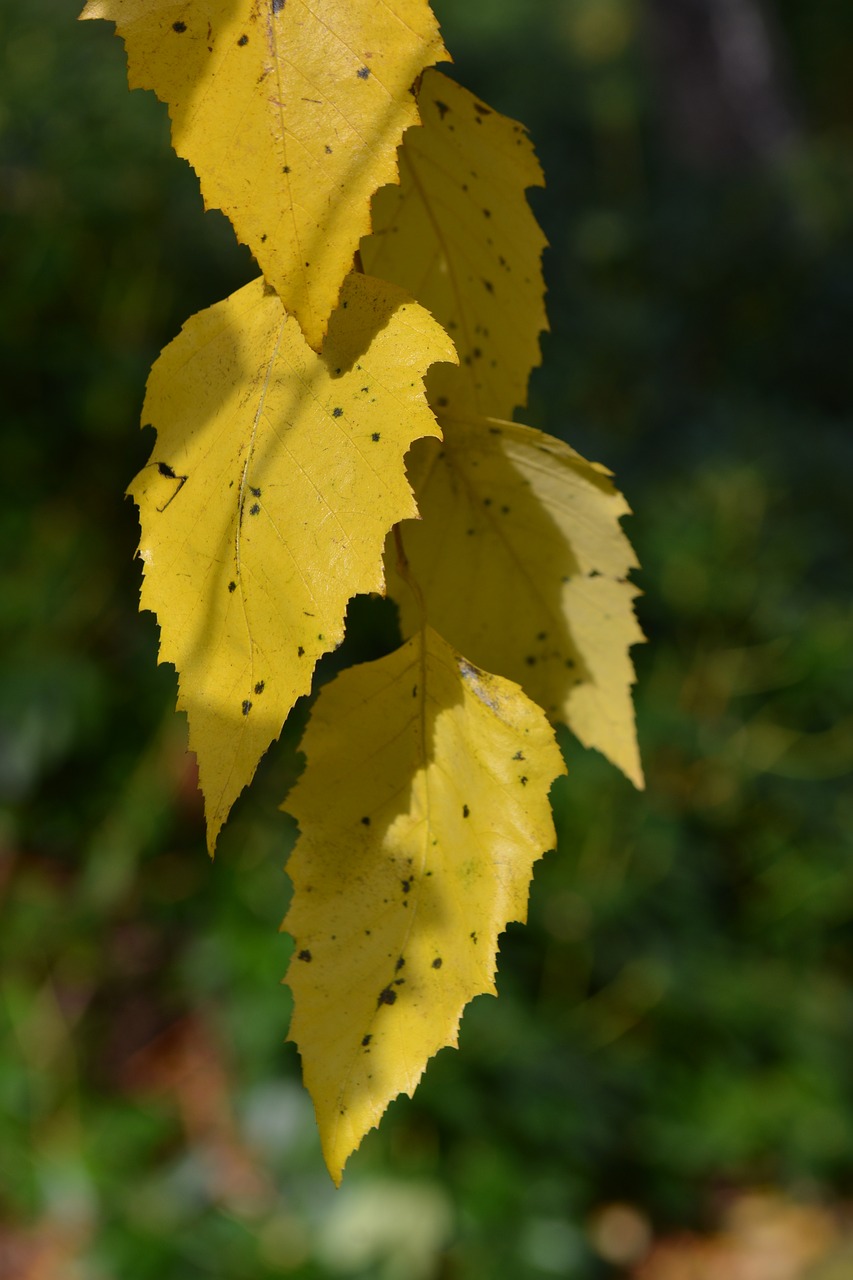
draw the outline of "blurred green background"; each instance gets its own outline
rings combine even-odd
[[[636,514],[627,527],[643,564],[637,708],[649,789],[640,796],[605,764],[564,738],[571,777],[554,791],[560,848],[538,866],[527,929],[511,926],[500,951],[499,1000],[478,999],[463,1019],[461,1050],[437,1057],[413,1102],[399,1101],[351,1162],[341,1193],[330,1187],[287,1032],[287,938],[277,933],[290,890],[282,871],[293,829],[276,807],[297,771],[298,714],[236,810],[210,865],[172,669],[156,667],[156,623],[138,612],[137,517],[122,493],[151,448],[137,426],[147,368],[187,317],[251,278],[254,266],[219,214],[203,213],[193,173],[170,152],[166,113],[150,94],[127,93],[123,52],[108,23],[76,24],[73,4],[0,0],[0,241],[2,401],[0,613],[0,1276],[186,1280],[518,1278],[619,1276],[641,1251],[602,1242],[591,1223],[620,1202],[658,1233],[712,1225],[726,1196],[756,1185],[833,1204],[853,1191],[853,632],[851,555],[853,243],[853,5],[779,0],[760,11],[748,0],[444,0],[436,5],[461,83],[529,127],[549,182],[530,197],[552,244],[545,261],[552,325],[526,419],[612,467]],[[388,641],[386,615],[358,604],[347,652],[365,657]]]

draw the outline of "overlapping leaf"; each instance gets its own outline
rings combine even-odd
[[[337,1183],[349,1155],[399,1092],[412,1094],[430,1056],[446,1045],[455,1045],[462,1009],[478,993],[493,992],[497,938],[509,920],[524,920],[533,862],[555,842],[547,791],[564,766],[546,718],[514,684],[473,668],[428,627],[386,659],[349,669],[320,692],[304,741],[307,769],[285,806],[297,818],[302,832],[288,866],[295,890],[285,925],[296,943],[287,979],[295,997],[291,1036],[297,1043],[317,1116],[326,1162]]]
[[[126,45],[131,86],[150,88],[169,105],[174,149],[196,168],[207,205],[223,209],[289,311],[297,317],[311,345],[318,350],[360,237],[370,229],[369,199],[380,185],[397,180],[396,149],[405,130],[419,119],[411,87],[425,67],[447,56],[427,0],[325,0],[321,6],[294,0],[89,0],[82,17],[113,20]]]
[[[545,241],[525,198],[526,188],[543,183],[541,171],[523,127],[496,112],[436,70],[426,71],[417,100],[424,126],[407,131],[400,153],[400,184],[377,192],[373,209],[374,234],[361,245],[365,270],[400,284],[430,310],[454,338],[460,358],[460,368],[434,370],[428,381],[430,400],[435,408],[455,415],[478,414],[510,419],[515,407],[525,404],[530,370],[539,364],[539,333],[547,327],[540,257]]]
[[[409,469],[423,521],[404,525],[404,545],[413,573],[422,590],[429,620],[455,646],[480,666],[517,681],[553,718],[565,721],[584,745],[598,749],[640,787],[642,783],[631,694],[634,673],[628,649],[643,639],[632,608],[637,591],[625,578],[637,561],[618,521],[630,510],[602,467],[587,462],[565,444],[525,426],[495,421],[442,421],[445,440],[440,444],[425,441],[411,451]],[[417,629],[419,619],[407,586],[395,575],[393,549],[389,555],[389,590],[400,602],[406,635]]]
[[[348,278],[320,359],[307,345],[298,326],[260,279],[191,319],[152,369],[143,414],[159,431],[151,460],[130,488],[141,510],[142,607],[156,611],[161,627],[161,658],[179,669],[180,705],[188,711],[191,745],[198,755],[211,850],[222,822],[298,697],[309,690],[316,660],[341,641],[346,604],[354,593],[383,590],[382,545],[393,523],[417,513],[402,461],[413,438],[439,432],[424,395],[423,376],[432,361],[453,359],[451,342],[428,313],[393,286],[358,274]]]

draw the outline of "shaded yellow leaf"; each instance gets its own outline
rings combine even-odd
[[[509,920],[525,920],[532,863],[555,842],[548,796],[550,783],[566,770],[545,715],[513,683],[477,670],[427,627],[386,659],[349,669],[321,691],[303,742],[307,769],[285,806],[303,830],[288,866],[295,894],[283,927],[294,936],[295,947],[287,978],[295,999],[290,1035],[300,1048],[305,1080],[314,1102],[326,1162],[336,1183],[349,1156],[398,1093],[412,1094],[430,1056],[446,1045],[455,1045],[463,1006],[479,993],[493,992],[498,936]]]
[[[151,459],[129,489],[140,508],[144,572],[141,605],[157,614],[161,629],[160,659],[179,669],[179,705],[188,711],[191,746],[198,756],[211,851],[227,813],[298,697],[308,692],[317,658],[341,642],[346,605],[353,593],[383,590],[382,545],[392,524],[417,513],[402,461],[413,438],[439,432],[425,398],[422,378],[432,361],[453,359],[452,344],[430,315],[392,285],[358,275],[348,277],[320,359],[308,346],[294,318],[287,316],[278,297],[258,280],[192,318],[159,357],[150,376],[142,417],[159,431]]]
[[[320,6],[292,0],[89,0],[81,17],[111,19],[126,44],[130,86],[152,89],[170,107],[173,146],[197,171],[206,205],[223,209],[289,311],[297,317],[311,345],[318,350],[359,240],[370,228],[370,199],[378,186],[397,180],[396,150],[405,129],[419,120],[411,86],[424,67],[447,57],[428,0],[327,0]]]
[[[638,562],[618,522],[630,509],[602,466],[587,462],[566,444],[525,426],[499,421],[442,420],[444,443],[415,445],[408,464],[422,522],[403,526],[405,550],[432,624],[475,663],[515,680],[555,719],[564,720],[585,746],[597,748],[637,786],[643,785],[631,695],[634,673],[628,650],[643,639],[632,606],[638,592],[625,578]],[[388,548],[389,592],[400,602],[405,635],[419,626],[410,592],[394,571],[395,551]]]
[[[433,370],[427,384],[432,406],[453,414],[479,414],[511,419],[514,408],[525,404],[530,370],[540,363],[539,333],[547,327],[540,257],[546,241],[525,199],[525,188],[543,183],[542,174],[523,126],[492,110],[440,72],[425,72],[417,101],[424,126],[407,131],[400,153],[400,185],[379,190],[373,204],[374,235],[363,242],[361,251],[365,270],[401,285],[426,307],[453,336],[460,358],[460,368]]]

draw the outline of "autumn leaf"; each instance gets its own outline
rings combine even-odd
[[[354,593],[383,590],[382,545],[393,523],[417,513],[402,461],[413,438],[439,432],[424,395],[423,376],[432,362],[454,358],[450,340],[426,311],[391,285],[360,275],[351,275],[330,328],[322,359],[313,352],[277,297],[258,280],[191,319],[158,359],[151,373],[142,417],[159,432],[151,460],[129,490],[139,505],[142,531],[139,553],[145,567],[141,606],[156,612],[161,628],[160,660],[173,663],[179,672],[179,705],[188,711],[191,748],[197,753],[211,850],[226,815],[299,696],[308,692],[317,658],[341,642],[347,602]]]
[[[397,180],[396,149],[405,130],[419,119],[411,87],[426,66],[447,58],[428,0],[324,0],[322,7],[292,0],[89,0],[81,17],[112,20],[126,45],[130,86],[152,89],[169,106],[174,149],[196,169],[206,205],[223,209],[289,312],[296,316],[311,346],[318,351],[360,238],[370,230],[370,199],[379,186]]]
[[[476,669],[427,627],[389,657],[347,670],[321,691],[303,742],[307,769],[284,807],[296,817],[302,832],[288,866],[295,893],[283,926],[296,942],[287,978],[295,1000],[290,1036],[299,1046],[306,1084],[313,1098],[326,1162],[334,1180],[339,1183],[345,1161],[398,1093],[412,1094],[429,1058],[445,1045],[456,1045],[462,1009],[477,993],[493,993],[498,936],[509,920],[525,921],[532,864],[556,842],[547,791],[565,767],[544,714],[513,683]]]
[[[514,680],[555,719],[565,722],[585,746],[597,748],[637,786],[643,786],[631,693],[635,676],[628,649],[643,639],[632,606],[638,591],[626,578],[638,562],[618,522],[630,509],[602,466],[587,462],[566,444],[525,426],[493,420],[442,420],[444,442],[416,444],[409,457],[409,469],[422,521],[404,525],[403,539],[411,570],[422,591],[429,620],[451,643],[480,666]],[[420,620],[409,591],[394,570],[396,551],[389,552],[389,592],[400,604],[405,635],[416,631]]]
[[[408,130],[400,150],[400,184],[377,191],[373,206],[374,234],[362,243],[362,258],[366,271],[397,283],[430,310],[454,338],[460,358],[459,368],[433,369],[427,383],[430,401],[436,409],[455,415],[476,414],[511,419],[515,407],[525,405],[530,370],[540,363],[539,334],[547,328],[541,260],[545,239],[526,201],[525,190],[544,181],[534,151],[522,126],[490,108],[442,74],[432,69],[425,72],[417,100],[424,126]]]

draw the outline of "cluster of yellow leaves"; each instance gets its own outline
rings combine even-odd
[[[305,741],[306,771],[287,804],[303,832],[289,866],[295,894],[284,926],[294,937],[292,1036],[299,1046],[330,1172],[339,1181],[345,1161],[397,1093],[413,1091],[430,1055],[456,1041],[461,1013],[475,993],[493,991],[498,936],[509,920],[523,920],[533,862],[555,842],[547,792],[564,768],[549,721],[563,721],[642,785],[632,712],[630,646],[640,639],[627,575],[636,562],[618,522],[628,509],[605,472],[558,441],[509,420],[524,402],[546,323],[541,262],[544,240],[524,195],[542,176],[525,131],[433,68],[447,56],[427,0],[210,0],[89,0],[83,17],[111,19],[126,44],[131,85],[150,88],[169,105],[175,150],[195,167],[206,203],[224,210],[262,268],[260,279],[189,320],[152,369],[142,417],[158,431],[155,451],[130,488],[142,520],[143,606],[157,613],[163,660],[175,664],[204,792],[210,851],[233,803],[299,697],[309,693],[318,658],[341,642],[348,601],[357,593],[388,591],[399,604],[405,644],[388,658],[349,669],[319,692]]]

